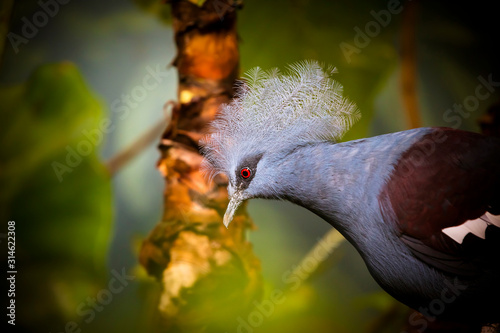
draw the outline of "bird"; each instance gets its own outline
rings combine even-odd
[[[207,133],[199,143],[204,157],[201,168],[210,180],[220,173],[226,176],[229,202],[222,221],[227,228],[241,202],[254,198],[285,200],[306,208],[319,216],[340,232],[358,251],[375,281],[388,293],[401,302],[423,314],[430,322],[435,319],[481,325],[500,322],[500,138],[448,127],[424,127],[343,142],[339,139],[361,117],[357,106],[343,95],[343,86],[334,79],[336,69],[313,60],[292,63],[284,73],[277,69],[264,70],[256,67],[246,72],[244,77],[236,83],[234,99],[221,106]]]

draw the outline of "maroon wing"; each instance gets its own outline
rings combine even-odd
[[[466,275],[475,274],[477,266],[475,261],[482,244],[476,236],[469,234],[461,245],[457,243],[441,231],[445,228],[459,225],[468,220],[478,218],[487,211],[494,213],[500,209],[500,139],[469,132],[445,128],[433,128],[432,132],[403,153],[379,197],[381,208],[385,218],[394,220],[399,228],[401,238],[418,258],[437,268],[450,273]]]

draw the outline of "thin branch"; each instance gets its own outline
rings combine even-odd
[[[167,127],[170,119],[167,112],[167,107],[173,103],[167,102],[164,107],[165,117],[160,120],[143,134],[133,143],[109,159],[105,164],[111,176],[113,176],[126,165],[149,146],[154,143],[158,142],[158,138],[160,137]]]
[[[308,252],[303,258],[298,266],[292,271],[292,276],[300,276],[303,282],[307,280],[317,269],[320,265],[322,261],[326,259],[326,256],[320,253],[330,255],[346,240],[335,228],[331,228]],[[310,267],[312,262],[316,265],[311,269]],[[305,266],[308,269],[304,269]]]

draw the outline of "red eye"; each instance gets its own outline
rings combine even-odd
[[[241,169],[240,174],[242,177],[246,179],[250,177],[251,176],[251,172],[250,169],[246,168],[242,168],[244,169]]]

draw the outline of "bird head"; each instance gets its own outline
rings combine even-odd
[[[250,156],[242,161],[239,165],[234,168],[234,174],[229,177],[228,191],[228,195],[230,199],[223,221],[224,224],[227,228],[237,209],[244,200],[249,199],[258,195],[263,184],[261,184],[263,177],[257,171],[258,164],[262,158],[262,154],[256,154],[258,155]]]
[[[222,105],[215,119],[211,124],[210,133],[201,140],[202,151],[205,157],[201,168],[210,179],[221,172],[229,179],[228,192],[230,200],[223,222],[227,228],[237,209],[244,200],[257,197],[279,198],[279,193],[273,189],[276,184],[274,170],[284,152],[289,151],[302,144],[327,141],[334,141],[341,137],[354,121],[360,117],[355,105],[342,96],[342,86],[331,78],[336,68],[325,68],[314,61],[304,61],[289,65],[287,73],[282,73],[277,69],[264,71],[257,67],[247,72],[244,79],[237,82],[235,98],[228,104]]]

